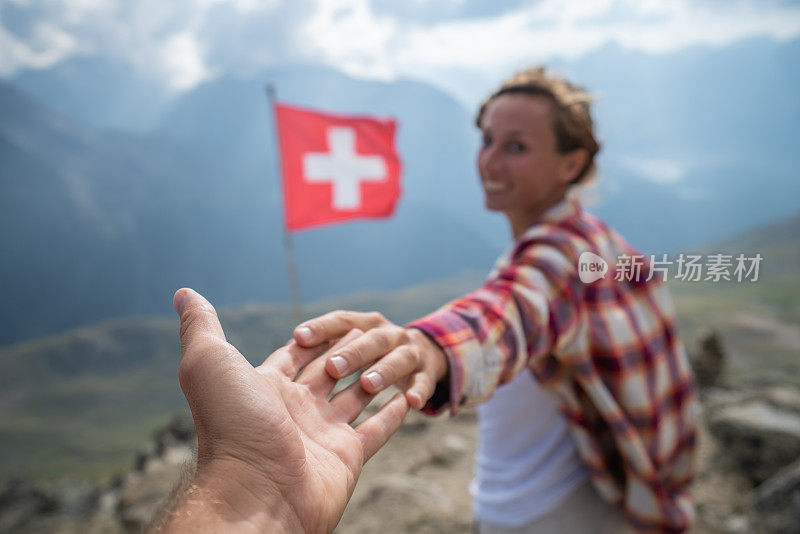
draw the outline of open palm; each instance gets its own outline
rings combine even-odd
[[[336,382],[324,370],[325,358],[319,358],[328,347],[302,348],[293,341],[269,356],[261,366],[254,367],[227,341],[214,309],[203,297],[191,290],[184,289],[176,293],[175,302],[181,316],[181,336],[182,356],[179,377],[194,417],[198,436],[198,469],[235,480],[257,498],[263,494],[265,502],[283,501],[289,514],[285,520],[306,532],[330,532],[336,526],[352,493],[363,465],[399,426],[408,409],[405,397],[399,393],[383,409],[354,428],[350,426],[372,397],[357,382],[327,400]],[[358,332],[350,332],[339,345],[358,337]]]

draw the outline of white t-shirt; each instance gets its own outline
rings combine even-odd
[[[478,520],[501,526],[518,527],[531,522],[557,507],[588,477],[578,454],[564,415],[558,409],[556,399],[548,392],[542,389],[530,371],[526,369],[509,382],[498,387],[490,399],[477,407],[478,415],[478,446],[475,458],[475,477],[470,486],[470,492],[473,498],[473,513]]]

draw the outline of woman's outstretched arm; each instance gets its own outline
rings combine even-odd
[[[548,243],[527,243],[512,263],[489,278],[483,287],[449,303],[433,313],[403,328],[391,323],[379,314],[335,311],[299,325],[295,330],[295,341],[305,346],[337,338],[350,328],[365,330],[364,336],[331,354],[326,369],[334,378],[341,378],[366,367],[360,381],[365,390],[373,394],[395,382],[405,390],[411,408],[434,412],[448,404],[454,413],[460,404],[473,404],[487,399],[498,385],[509,380],[528,365],[544,364],[555,347],[566,342],[576,330],[581,314],[581,288],[574,263],[565,252]],[[425,406],[435,393],[435,402]]]

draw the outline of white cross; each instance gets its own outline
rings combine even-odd
[[[384,159],[379,156],[363,156],[355,153],[355,129],[343,127],[332,127],[327,130],[327,135],[330,152],[322,153],[308,153],[303,156],[303,165],[304,179],[308,182],[332,182],[333,190],[333,207],[340,210],[355,209],[360,206],[360,182],[365,181],[381,181],[385,179],[387,173]]]

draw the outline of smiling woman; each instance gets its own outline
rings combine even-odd
[[[483,134],[483,143],[478,155],[478,165],[486,197],[486,207],[491,210],[504,212],[512,225],[512,232],[515,238],[531,225],[546,209],[564,198],[570,186],[588,181],[595,173],[594,157],[601,147],[593,135],[593,125],[589,109],[590,96],[584,90],[558,78],[546,76],[543,67],[520,73],[507,82],[481,106],[476,122]]]
[[[671,299],[659,277],[629,277],[598,276],[582,282],[577,264],[586,256],[600,264],[615,265],[618,257],[639,255],[620,235],[583,209],[571,192],[594,175],[594,158],[600,147],[594,135],[589,96],[584,90],[538,67],[519,73],[501,86],[481,107],[476,121],[484,137],[477,158],[487,208],[505,214],[514,240],[508,254],[501,256],[483,286],[403,328],[374,313],[333,312],[298,326],[294,338],[304,346],[339,338],[355,327],[367,333],[330,355],[326,369],[334,378],[342,378],[364,367],[360,385],[371,394],[397,383],[405,388],[409,405],[432,415],[448,407],[453,415],[464,405],[478,404],[478,445],[472,495],[478,533],[620,533],[632,528],[644,532],[684,532],[691,527],[695,514],[690,493],[698,406],[693,377],[676,329]]]

